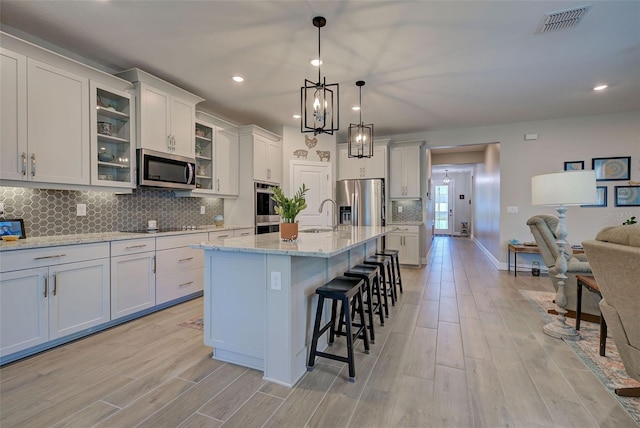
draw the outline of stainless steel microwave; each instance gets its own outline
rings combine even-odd
[[[145,186],[170,188],[179,189],[196,189],[195,172],[195,159],[146,149],[137,149],[138,185]]]

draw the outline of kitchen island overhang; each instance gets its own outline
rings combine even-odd
[[[190,247],[205,250],[204,307],[204,344],[213,347],[213,358],[263,371],[266,380],[291,387],[306,373],[306,360],[311,339],[317,299],[314,291],[317,287],[338,276],[376,251],[379,239],[395,228],[355,226],[324,233],[302,233],[296,242],[281,241],[278,233],[265,234],[226,239],[222,244],[205,242]],[[326,337],[320,342],[322,348],[327,346]]]

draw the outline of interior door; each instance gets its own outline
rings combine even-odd
[[[291,160],[291,193],[295,192],[304,183],[309,190],[305,196],[307,208],[301,212],[297,219],[300,227],[318,226],[322,227],[331,226],[335,207],[330,203],[325,204],[322,213],[318,212],[321,203],[324,199],[331,198],[332,188],[331,163],[321,162],[312,162]]]
[[[441,184],[436,184],[434,193],[435,205],[435,234],[446,235],[451,235],[453,231],[453,205],[451,196],[453,192],[452,185],[453,181],[448,185]]]

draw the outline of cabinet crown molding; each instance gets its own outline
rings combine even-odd
[[[238,131],[239,135],[256,134],[275,141],[281,141],[282,137],[274,133],[267,130],[256,125],[246,125],[238,127]]]
[[[114,74],[117,76],[130,82],[138,82],[147,84],[183,99],[195,105],[206,100],[188,91],[138,68],[133,68]]]
[[[421,147],[425,144],[425,140],[405,140],[403,141],[395,141],[391,143],[392,148],[393,147],[400,146],[417,146]]]

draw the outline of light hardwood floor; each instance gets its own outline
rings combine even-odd
[[[201,331],[176,325],[202,312],[202,299],[191,301],[5,367],[0,369],[0,427],[222,427],[504,427],[634,427],[634,422],[566,344],[542,334],[543,321],[517,289],[551,290],[550,281],[545,277],[517,276],[497,271],[469,238],[435,238],[428,265],[420,269],[403,269],[404,291],[384,327],[376,327],[376,341],[369,355],[363,353],[360,341],[357,347],[356,383],[348,383],[346,365],[322,358],[293,390],[261,380],[261,372],[211,360],[211,350],[203,345]],[[343,346],[343,337],[335,348]]]

